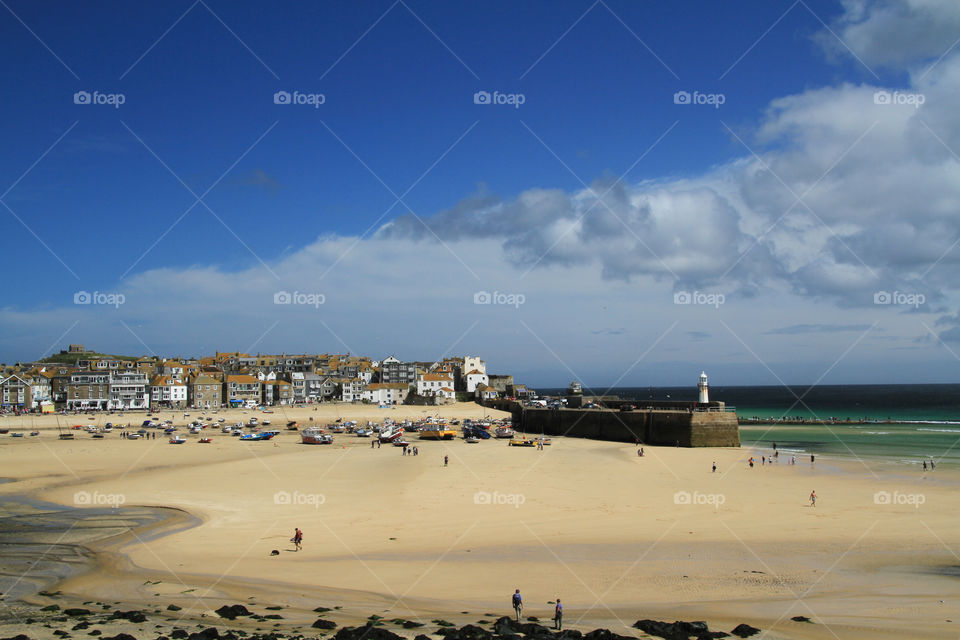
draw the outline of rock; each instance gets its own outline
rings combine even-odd
[[[761,630],[757,628],[751,626],[744,623],[739,625],[732,630],[731,633],[736,636],[741,638],[745,638],[750,637],[757,634],[761,632]]]
[[[134,636],[124,633],[120,633],[116,635],[111,637],[105,637],[101,640],[138,640]]]
[[[198,632],[193,633],[189,635],[189,640],[218,640],[220,637],[219,631],[215,628],[211,627]]]
[[[401,623],[401,626],[406,629],[416,628],[424,626],[424,624],[419,622],[407,620]]]
[[[343,627],[334,636],[334,640],[404,640],[403,637],[384,628],[369,624],[359,627]]]
[[[1,640],[31,640],[27,635],[23,634],[18,634],[18,635],[6,638],[0,639]]]
[[[182,640],[188,637],[188,635],[186,631],[182,629],[174,629],[171,634],[171,638],[174,640]]]
[[[220,617],[232,620],[240,616],[252,616],[251,612],[244,606],[240,604],[236,604],[234,605],[225,605],[219,608],[215,611]]]
[[[55,636],[68,638],[72,636],[68,632],[61,630],[57,630],[53,631],[53,635]]]
[[[331,630],[336,628],[338,626],[336,622],[330,620],[318,619],[312,624],[312,628]]]
[[[790,619],[795,622],[803,622],[808,623],[812,622],[811,619],[805,616],[795,616]]]
[[[564,630],[559,632],[555,637],[559,640],[582,640],[583,635],[580,631],[571,629],[569,630]]]
[[[428,636],[423,634],[419,634],[415,636],[414,640],[433,640]]]
[[[62,611],[65,615],[74,617],[90,615],[91,614],[90,610],[81,608],[69,608]]]
[[[729,634],[722,632],[710,632],[706,622],[700,621],[689,622],[677,621],[670,623],[646,619],[637,621],[633,626],[648,634],[671,640],[687,640],[690,636],[694,636],[699,640],[707,640],[728,637]]]
[[[71,628],[72,631],[81,630],[87,629],[90,625],[90,623],[86,621],[81,621],[81,622],[77,624]]]
[[[179,611],[183,608],[179,606],[174,604],[170,604],[165,608],[169,611]]]
[[[100,636],[103,632],[97,629],[95,629],[88,633],[88,635],[93,636]]]
[[[135,610],[129,611],[114,611],[109,618],[114,619],[123,619],[135,623],[141,623],[147,620],[146,616],[141,611]]]
[[[52,605],[48,605],[41,608],[40,611],[58,611],[60,610],[60,606],[56,604],[50,604]]]
[[[333,610],[331,609],[323,606],[313,609],[313,612],[320,613],[325,613]]]

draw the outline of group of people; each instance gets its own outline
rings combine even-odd
[[[518,587],[515,591],[511,598],[511,602],[515,612],[517,621],[519,621],[522,613],[523,605],[522,596]],[[563,609],[560,598],[557,598],[555,603],[554,620],[554,628],[560,630],[562,626]]]
[[[295,551],[299,551],[302,550],[302,546],[303,532],[297,527],[295,530],[295,534],[291,540],[295,546]]]
[[[148,432],[143,434],[142,433],[142,437],[147,440],[152,439],[156,439],[156,432]],[[127,439],[132,432],[124,431],[120,431],[120,439]]]

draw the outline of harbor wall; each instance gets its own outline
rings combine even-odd
[[[511,412],[515,428],[527,434],[578,437],[593,439],[656,445],[692,447],[740,447],[738,419],[734,412],[718,411],[643,410],[621,411],[606,409],[553,409],[524,407],[513,401],[492,400],[484,402],[485,406]]]

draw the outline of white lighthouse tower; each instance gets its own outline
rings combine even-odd
[[[709,404],[708,385],[708,379],[706,373],[702,372],[699,378],[698,388],[699,396],[698,402],[701,404]]]

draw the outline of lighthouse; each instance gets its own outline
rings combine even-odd
[[[702,372],[699,377],[698,390],[699,394],[698,401],[701,404],[709,404],[708,387],[708,379],[706,373]]]

